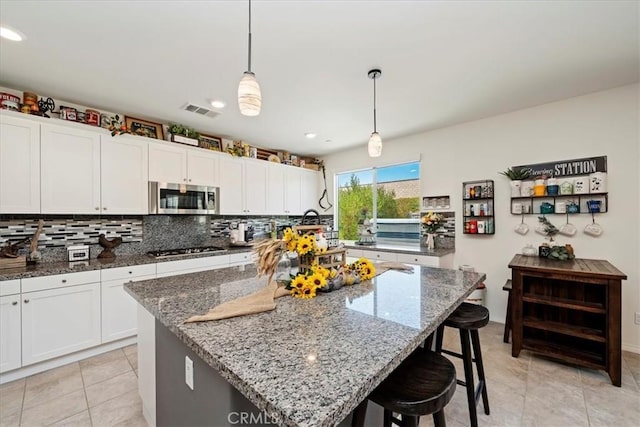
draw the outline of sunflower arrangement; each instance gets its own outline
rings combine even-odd
[[[325,268],[316,261],[309,261],[316,255],[326,252],[327,248],[318,245],[314,234],[301,234],[288,227],[284,232],[282,241],[288,252],[296,252],[301,259],[307,259],[311,268],[301,271],[287,282],[285,288],[289,290],[292,296],[303,299],[315,298],[318,291],[325,292],[338,289],[343,285],[352,285],[373,278],[375,274],[375,268],[370,260],[362,258],[355,262],[338,268]]]

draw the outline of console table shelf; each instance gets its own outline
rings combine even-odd
[[[605,260],[576,259],[571,261],[556,261],[543,258],[516,255],[508,265],[512,269],[511,314],[513,329],[512,356],[517,357],[523,348],[567,362],[586,367],[606,370],[615,386],[621,386],[621,281],[626,280],[627,276]]]

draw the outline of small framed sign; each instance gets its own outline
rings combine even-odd
[[[144,120],[131,117],[125,117],[125,123],[127,128],[131,133],[135,135],[144,136],[150,138],[164,140],[163,129],[162,124],[151,122]]]
[[[222,138],[203,134],[200,134],[200,147],[216,151],[222,151]]]

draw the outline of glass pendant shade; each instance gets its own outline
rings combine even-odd
[[[254,73],[247,71],[245,71],[238,87],[238,101],[241,114],[248,116],[256,116],[260,114],[261,108],[261,93],[260,86],[255,77]]]
[[[368,153],[370,157],[380,157],[382,153],[382,140],[380,136],[377,132],[373,132],[370,137],[368,144]]]

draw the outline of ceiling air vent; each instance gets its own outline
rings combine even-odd
[[[204,116],[208,117],[213,118],[217,117],[220,113],[207,108],[196,105],[189,103],[188,103],[181,109],[191,112]]]

